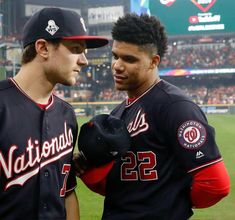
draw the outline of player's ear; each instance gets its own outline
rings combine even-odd
[[[160,56],[158,55],[153,55],[151,61],[150,69],[155,69],[157,66],[158,68],[158,66],[160,62]]]
[[[42,39],[38,39],[35,43],[35,49],[37,53],[38,54],[42,57],[46,59],[47,59],[48,55],[48,42],[46,40]]]

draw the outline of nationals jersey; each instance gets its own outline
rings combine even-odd
[[[208,125],[206,117],[199,107],[188,98],[183,93],[180,89],[162,80],[161,80],[147,91],[130,104],[126,101],[115,108],[111,114],[125,121],[131,137],[131,147],[127,154],[115,163],[107,178],[106,193],[104,205],[103,219],[122,220],[138,220],[142,219],[167,220],[187,220],[193,213],[191,209],[190,194],[190,190],[192,179],[189,173],[200,168],[207,166],[222,160],[219,151],[215,142],[214,129]]]
[[[77,134],[77,124],[75,115],[71,106],[57,97],[53,95],[51,103],[43,110],[22,91],[12,79],[8,79],[0,82],[0,205],[0,219],[9,220],[66,220],[65,201],[66,193],[74,189],[76,185],[76,179],[71,164],[72,155]]]

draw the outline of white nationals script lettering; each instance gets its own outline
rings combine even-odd
[[[148,130],[149,126],[147,122],[146,121],[145,117],[145,113],[141,113],[141,110],[139,110],[137,114],[133,120],[128,124],[127,128],[129,132],[131,137],[138,135],[138,134],[147,130]]]
[[[0,167],[4,172],[8,180],[14,176],[17,177],[10,181],[6,185],[5,190],[14,185],[22,185],[29,179],[38,173],[39,169],[57,160],[65,155],[69,153],[73,150],[72,143],[73,145],[73,138],[72,129],[67,129],[67,125],[65,121],[64,126],[64,133],[63,133],[57,137],[52,138],[50,141],[46,141],[42,143],[42,146],[39,145],[39,141],[37,140],[28,139],[26,148],[25,153],[20,155],[13,161],[14,152],[18,149],[18,146],[14,145],[9,148],[8,155],[5,159],[1,151],[0,152]],[[20,173],[30,168],[34,168],[28,172],[20,175]],[[28,158],[28,160],[25,159]]]

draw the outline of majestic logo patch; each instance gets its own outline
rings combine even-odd
[[[53,35],[58,31],[59,27],[56,25],[54,20],[49,20],[48,23],[48,25],[45,30],[50,34]]]
[[[179,127],[177,135],[180,145],[187,149],[192,150],[196,149],[202,146],[206,140],[206,131],[204,126],[200,123],[196,121],[186,121]]]
[[[202,151],[198,151],[196,154],[196,159],[198,159],[204,157],[204,155]]]

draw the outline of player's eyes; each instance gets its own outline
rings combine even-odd
[[[73,47],[71,50],[72,53],[79,54],[84,52],[84,48],[79,46],[75,46],[77,47]]]
[[[115,60],[119,59],[118,58],[118,56],[114,54],[112,54],[112,58]]]
[[[123,59],[125,62],[132,63],[134,63],[139,60],[135,57],[133,56],[124,56]]]

